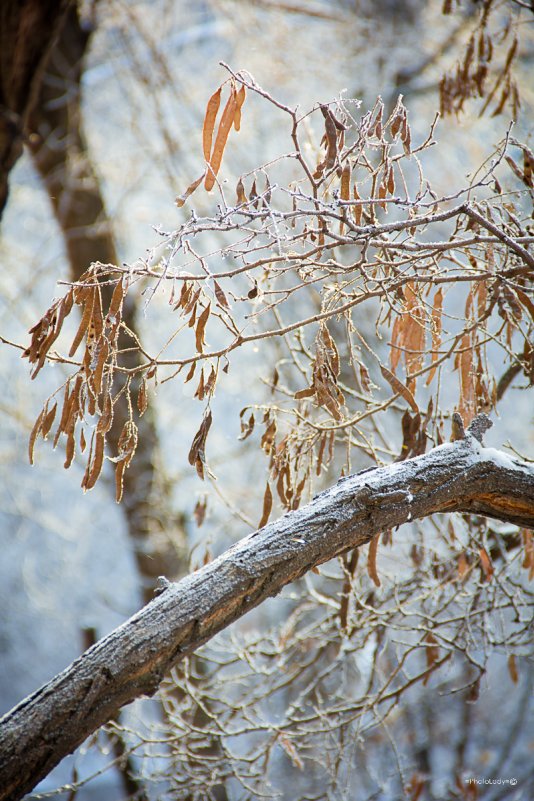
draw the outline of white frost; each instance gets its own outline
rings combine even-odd
[[[534,472],[534,467],[523,464],[507,454],[497,449],[489,447],[480,447],[480,455],[483,459],[491,461],[498,466],[507,469],[519,469],[525,472],[530,473]]]

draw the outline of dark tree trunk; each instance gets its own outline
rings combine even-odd
[[[83,123],[81,85],[85,57],[92,30],[81,26],[77,5],[69,7],[59,40],[50,57],[31,121],[35,133],[30,144],[35,164],[43,180],[63,235],[73,281],[77,281],[83,272],[94,262],[117,264],[118,260],[111,221],[107,215],[99,181],[89,155]],[[145,415],[136,421],[139,427],[139,443],[134,460],[124,476],[123,504],[142,583],[145,603],[151,598],[157,576],[163,572],[176,578],[187,571],[185,532],[182,518],[173,514],[168,490],[158,470],[158,435],[150,406]],[[115,407],[114,422],[108,441],[111,451],[116,453],[118,439],[129,414],[126,397],[123,393]],[[129,299],[125,305],[123,322],[137,335],[138,327],[135,302]],[[139,358],[137,352],[123,356],[124,367],[135,367]],[[121,346],[127,347],[132,344],[123,334]],[[173,530],[172,539],[166,535]],[[104,287],[103,294],[110,290]]]
[[[9,173],[22,153],[24,141],[28,138],[28,120],[39,91],[44,69],[51,50],[61,30],[69,4],[68,0],[0,0],[0,218],[7,201]]]

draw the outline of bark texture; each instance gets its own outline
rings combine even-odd
[[[52,47],[60,31],[70,0],[1,0],[0,5],[0,218],[7,200],[9,173],[22,153],[23,144],[28,134],[28,120],[38,93],[45,65]]]
[[[211,563],[175,584],[168,584],[162,593],[123,625],[96,644],[51,681],[23,701],[0,721],[0,799],[14,801],[32,789],[62,758],[74,750],[89,734],[112,717],[120,707],[140,696],[153,694],[170,668],[218,632],[313,567],[370,541],[376,533],[437,512],[470,512],[493,517],[534,528],[534,468],[499,451],[483,448],[476,437],[469,433],[462,439],[439,447],[422,456],[386,467],[368,470],[343,479],[302,508],[286,515],[248,536]]]

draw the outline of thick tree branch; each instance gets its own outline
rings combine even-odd
[[[235,620],[320,563],[369,542],[376,533],[437,512],[469,512],[493,517],[534,528],[534,468],[497,450],[482,447],[478,439],[484,430],[472,427],[465,438],[441,446],[424,455],[383,468],[372,469],[343,479],[308,504],[244,538],[214,561],[175,584],[168,584],[164,592],[112,633],[94,645],[64,671],[19,704],[0,721],[0,799],[14,801],[33,788],[65,756],[74,750],[87,736],[113,716],[119,708],[138,697],[153,694],[170,668]]]

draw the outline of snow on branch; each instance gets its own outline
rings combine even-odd
[[[112,633],[94,645],[64,671],[19,704],[0,723],[0,799],[14,801],[32,789],[65,756],[73,751],[86,737],[112,717],[120,707],[141,696],[154,694],[167,671],[214,635],[315,566],[371,541],[376,534],[437,512],[467,512],[489,516],[527,527],[534,527],[534,467],[500,451],[484,447],[481,441],[488,420],[478,417],[466,432],[458,425],[457,439],[416,458],[347,476],[297,510],[288,513],[246,537],[210,563],[175,584],[163,581],[161,594]]]

